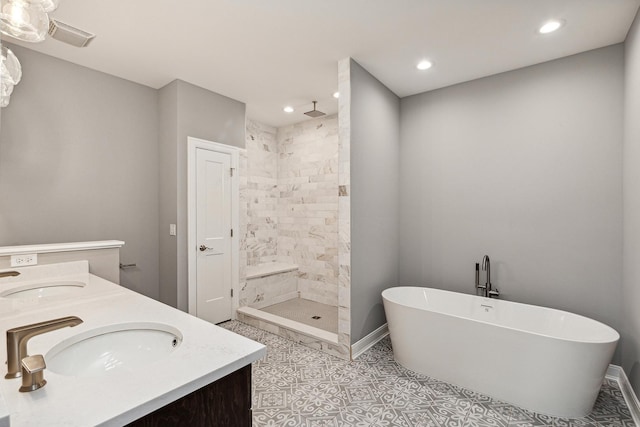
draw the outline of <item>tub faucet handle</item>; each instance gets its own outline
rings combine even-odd
[[[44,370],[46,367],[45,361],[43,356],[38,354],[33,356],[27,356],[21,360],[22,376],[22,385],[19,389],[20,392],[29,392],[34,391],[46,385],[46,381],[44,378]]]
[[[486,291],[487,287],[486,285],[481,285],[479,279],[479,269],[480,265],[479,263],[475,263],[475,284],[476,290],[481,290],[483,295],[486,295]]]
[[[488,297],[491,298],[499,298],[499,292],[496,288],[492,289],[488,292]]]

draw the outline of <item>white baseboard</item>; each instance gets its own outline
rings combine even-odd
[[[613,380],[617,382],[627,405],[634,421],[636,425],[640,425],[640,403],[624,371],[620,366],[610,364],[606,373],[606,378]]]
[[[357,358],[389,334],[387,323],[384,324],[358,341],[351,346],[351,355],[352,360]]]

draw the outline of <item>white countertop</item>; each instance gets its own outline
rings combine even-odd
[[[0,379],[0,427],[2,423],[2,398],[4,398],[4,408],[10,415],[11,426],[59,426],[120,425],[133,421],[233,372],[263,357],[267,352],[263,345],[87,273],[86,295],[74,296],[73,300],[63,301],[61,296],[45,298],[38,304],[26,304],[17,308],[13,302],[0,301],[0,324],[3,330],[18,326],[69,316],[79,316],[85,322],[75,327],[61,329],[34,337],[28,342],[29,355],[46,354],[51,348],[62,341],[75,335],[108,325],[133,322],[154,322],[169,325],[179,330],[183,339],[181,344],[166,357],[141,368],[135,374],[113,371],[96,377],[76,377],[61,375],[46,369],[44,374],[47,384],[41,389],[28,393],[19,393],[21,379]],[[0,333],[0,352],[6,348],[6,334]],[[0,293],[7,284],[5,277],[0,282]],[[0,372],[4,378],[6,365]],[[10,306],[10,315],[3,313]]]

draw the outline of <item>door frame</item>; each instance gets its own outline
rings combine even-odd
[[[231,226],[234,231],[231,241],[231,285],[233,293],[231,300],[231,317],[234,321],[237,317],[236,311],[239,304],[239,241],[240,230],[239,223],[239,179],[238,174],[239,154],[242,149],[237,147],[192,137],[188,137],[187,180],[187,226],[188,230],[187,239],[188,249],[187,253],[188,271],[188,313],[196,316],[197,298],[197,285],[196,281],[197,273],[197,249],[196,220],[197,216],[196,195],[196,153],[198,149],[207,150],[230,155],[231,167],[234,171],[230,179],[231,191]]]

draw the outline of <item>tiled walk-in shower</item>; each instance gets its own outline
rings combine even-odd
[[[237,316],[241,321],[345,359],[349,358],[349,283],[346,266],[339,274],[339,251],[349,246],[347,240],[342,243],[338,231],[340,199],[345,199],[346,188],[339,185],[339,143],[338,115],[332,115],[278,128],[247,119],[246,150],[240,157],[239,167],[240,185],[240,281]],[[342,240],[346,237],[347,224],[342,224]],[[349,257],[342,253],[343,263]]]
[[[381,341],[355,361],[349,362],[295,343],[286,339],[236,321],[229,321],[220,326],[267,345],[267,357],[253,364],[253,404],[254,426],[327,427],[339,426],[434,427],[490,426],[495,427],[581,426],[595,427],[634,426],[629,410],[615,381],[605,379],[593,411],[588,417],[579,419],[563,419],[536,414],[474,392],[407,370],[394,362],[389,338]],[[478,369],[487,369],[479,362]]]

